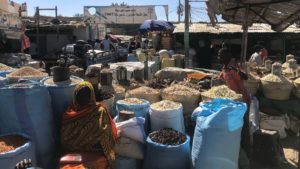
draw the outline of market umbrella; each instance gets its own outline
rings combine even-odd
[[[172,23],[167,21],[161,20],[154,20],[148,19],[150,20],[145,20],[142,25],[141,25],[139,29],[141,33],[144,33],[150,31],[158,31],[169,30],[173,30],[175,27]]]
[[[243,36],[243,40],[242,55],[244,62],[246,57],[247,42],[247,38],[248,27],[254,23],[266,23],[270,25],[273,30],[278,32],[282,31],[295,22],[300,18],[300,0],[209,0],[206,2],[208,13],[213,24],[216,22],[216,15],[222,15],[223,19],[229,22],[243,25],[244,32]]]

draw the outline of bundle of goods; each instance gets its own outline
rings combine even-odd
[[[125,157],[128,157],[141,160],[144,159],[144,153],[143,144],[145,143],[146,135],[144,130],[143,130],[145,122],[145,119],[141,117],[133,117],[131,119],[115,123],[117,128],[119,134],[120,132],[120,138],[119,136],[118,141],[115,147],[115,150],[117,154]],[[120,118],[114,118],[115,121]]]
[[[14,71],[15,69],[11,67],[4,64],[0,63],[0,77],[6,77],[6,75]]]
[[[194,135],[193,139],[192,152],[192,164],[194,169],[214,169],[218,168],[227,169],[238,169],[238,161],[240,148],[241,132],[243,125],[243,117],[247,110],[247,104],[227,99],[216,99],[212,101],[205,104],[201,105],[198,112],[194,112],[196,117],[196,126]]]
[[[204,73],[201,71],[199,71],[191,69],[185,69],[174,67],[167,67],[155,73],[155,77],[159,79],[168,79],[181,81],[187,78],[188,74],[195,73]]]
[[[294,86],[293,94],[298,98],[300,98],[300,78],[298,78],[293,82]]]
[[[53,168],[53,159],[55,152],[55,140],[54,125],[53,113],[51,103],[51,97],[47,88],[43,85],[39,83],[35,82],[28,82],[24,83],[18,84],[13,84],[6,87],[0,89],[0,127],[2,133],[10,133],[19,132],[24,133],[30,136],[34,144],[36,156],[44,158],[38,158],[37,161],[38,166],[45,168]]]
[[[168,87],[173,81],[174,80],[166,79],[152,78],[149,82],[148,80],[147,86],[155,89],[162,89]]]
[[[145,87],[141,87],[128,91],[127,92],[125,97],[128,98],[138,98],[147,100],[151,103],[153,103],[157,102],[161,100],[160,91],[156,89],[154,89],[144,86]]]
[[[202,85],[195,84],[185,80],[186,81],[178,81],[180,82],[176,81],[174,81],[170,84],[173,85],[175,85],[176,84],[185,86],[199,91],[202,89],[201,86]]]
[[[162,99],[165,100],[169,100],[181,103],[183,106],[183,110],[185,115],[190,115],[193,111],[198,105],[200,100],[200,95],[201,95],[199,91],[182,85],[178,85],[176,84],[162,90]]]
[[[8,135],[4,135],[0,136],[0,165],[2,169],[7,168],[7,169],[11,168],[15,168],[15,165],[19,162],[25,159],[29,159],[31,160],[33,165],[35,165],[36,161],[36,159],[35,161],[36,156],[33,145],[31,139],[27,136],[23,134],[6,134]]]
[[[261,112],[260,113],[260,128],[262,129],[269,130],[278,131],[280,138],[285,138],[287,135],[285,131],[285,130],[289,128],[289,118],[286,114],[282,115],[274,116],[268,115]]]
[[[164,128],[171,128],[178,131],[183,133],[185,132],[185,128],[183,114],[183,108],[181,103],[179,103],[167,100],[164,100],[150,105],[150,112],[149,110],[151,125],[151,131],[155,131]]]
[[[48,76],[49,75],[38,70],[31,67],[25,66],[7,75],[7,77],[10,83],[14,83],[19,81],[17,80],[24,79],[38,81],[39,81]]]
[[[217,86],[213,87],[209,90],[201,93],[202,99],[202,100],[206,101],[210,101],[216,98],[227,98],[232,100],[241,101],[242,99],[242,95],[240,94],[238,94],[234,91],[230,89],[225,85],[220,85],[222,86]]]
[[[259,87],[260,82],[260,78],[257,76],[251,73],[249,73],[248,76],[248,80],[244,81],[244,84],[246,88],[251,95],[255,95]]]
[[[203,73],[192,73],[187,75],[188,81],[189,82],[194,84],[198,84],[196,85],[200,87],[198,89],[199,91],[201,87],[202,90],[206,90],[211,88],[212,79],[213,78],[207,75],[209,74]]]
[[[295,56],[291,54],[287,54],[289,55],[286,55],[286,61],[283,65],[282,63],[282,68],[285,69],[289,67],[289,62],[288,61],[292,59],[295,59]]]
[[[156,168],[169,169],[186,169],[190,168],[190,139],[188,135],[185,135],[175,130],[166,128],[165,129],[161,129],[157,131],[152,132],[148,137],[146,141],[147,143],[146,157],[144,161],[143,169],[152,169]]]
[[[299,70],[300,70],[297,64],[297,61],[294,59],[290,59],[288,62],[288,67],[285,69],[283,71],[284,76],[288,78],[296,78],[300,75],[297,74],[299,74]]]
[[[262,86],[263,92],[265,97],[269,99],[280,100],[288,100],[290,97],[291,92],[293,88],[293,85],[286,77],[282,76],[281,64],[279,63],[274,63],[272,66],[272,73],[262,78],[261,79]]]

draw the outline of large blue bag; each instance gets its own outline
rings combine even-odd
[[[54,114],[54,118],[57,129],[59,130],[60,128],[63,113],[67,110],[68,106],[70,106],[73,100],[74,92],[76,86],[79,82],[83,81],[83,79],[73,76],[71,78],[71,82],[69,83],[64,82],[56,83],[51,84],[53,83],[47,82],[50,80],[51,82],[52,77],[48,77],[44,79],[41,81],[48,89],[51,97],[52,103],[52,107]]]
[[[121,100],[118,100],[116,103],[116,108],[117,112],[119,112],[123,110],[130,111],[134,112],[135,117],[141,117],[145,118],[145,130],[146,134],[148,134],[150,130],[150,117],[149,112],[150,106],[150,102],[146,100],[142,99],[139,99],[143,101],[143,103],[141,104],[129,104],[125,103]]]
[[[32,138],[33,143],[35,147],[37,158],[38,156],[37,162],[38,166],[46,169],[51,167],[52,160],[55,152],[54,141],[54,134],[53,127],[54,127],[52,110],[51,103],[51,98],[49,93],[46,87],[36,82],[31,83],[17,84],[10,85],[0,89],[0,134],[19,132],[24,133],[28,135]]]
[[[165,145],[157,143],[152,141],[148,135],[148,137],[146,141],[147,150],[146,151],[146,156],[144,160],[143,169],[189,169],[190,167],[190,138],[187,134],[186,136],[187,138],[185,142],[179,145],[174,146],[172,145]]]
[[[28,139],[28,141],[23,145],[15,149],[15,150],[4,153],[0,153],[0,168],[3,169],[13,169],[17,163],[25,159],[31,159],[33,167],[34,166],[36,166],[36,156],[33,144],[31,139],[29,136],[19,133],[13,133],[9,134],[1,135],[0,137],[8,135],[16,135],[21,136],[24,138]]]
[[[247,107],[245,103],[238,102],[227,99],[216,99],[206,104],[202,104],[199,112],[194,112],[193,115],[197,117],[197,122],[194,134],[192,150],[192,161],[193,169],[238,169],[238,161],[240,145],[241,135],[241,131],[243,124],[243,117],[247,109]]]
[[[0,76],[0,87],[3,87],[8,84],[8,79],[6,78],[1,78]]]

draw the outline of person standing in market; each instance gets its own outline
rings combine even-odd
[[[102,40],[101,45],[103,50],[106,51],[110,51],[111,47],[114,48],[115,48],[114,45],[110,40],[108,36],[109,35],[106,35],[104,40]]]
[[[222,71],[221,72],[220,77],[225,83],[229,88],[237,93],[242,94],[243,98],[243,103],[244,101],[247,105],[249,111],[249,108],[251,100],[250,96],[247,90],[244,85],[244,80],[248,79],[247,73],[246,75],[240,68],[237,63],[232,62],[231,57],[232,59],[231,54],[227,48],[223,48],[221,49],[220,49],[218,54],[220,61],[223,65]],[[241,146],[248,156],[249,158],[250,156],[250,144],[249,123],[249,112],[248,110],[244,116],[244,124],[242,130]]]
[[[267,58],[268,54],[267,50],[264,48],[266,47],[264,47],[259,44],[258,44],[254,46],[254,51],[255,51],[251,56],[249,60],[250,64],[254,66],[260,66],[260,67],[264,65],[264,60]]]

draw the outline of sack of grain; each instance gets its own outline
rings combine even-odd
[[[48,77],[48,74],[40,71],[31,67],[25,66],[7,75],[7,77],[9,81],[9,83],[15,83],[19,81],[20,79],[24,79],[36,81],[39,81],[46,77]]]
[[[238,94],[234,91],[230,89],[225,85],[219,85],[221,86],[217,86],[213,87],[209,90],[205,92],[202,92],[201,95],[203,101],[210,101],[217,98],[226,98],[237,101],[242,101],[242,95],[240,94]]]
[[[157,53],[160,55],[160,60],[167,59],[171,58],[171,57],[168,51],[166,50],[161,50]]]
[[[290,59],[288,62],[288,67],[285,69],[283,71],[284,76],[288,78],[294,78],[298,77],[299,68],[297,64],[297,61],[294,59]]]
[[[184,114],[189,115],[191,114],[196,107],[198,107],[198,106],[200,99],[200,92],[197,90],[181,85],[173,85],[169,87],[164,89],[163,89],[161,94],[163,100],[170,100],[172,101],[181,103],[183,106],[183,108]]]
[[[181,103],[179,103],[167,100],[164,100],[150,105],[150,112],[149,110],[151,125],[151,131],[155,131],[164,128],[171,128],[178,131],[182,133],[185,133],[185,128],[183,116],[183,108]]]
[[[141,87],[128,91],[127,92],[125,97],[128,98],[133,98],[131,97],[138,98],[147,100],[151,103],[154,103],[160,101],[161,99],[160,92],[159,90],[144,86],[142,87]]]
[[[283,70],[284,69],[288,68],[289,63],[287,62],[291,59],[295,59],[294,55],[290,54],[289,53],[286,57],[286,61],[282,66]]]
[[[144,129],[145,119],[141,117],[134,117],[130,119],[125,121],[120,122],[116,122],[116,125],[118,132],[121,136],[126,137],[144,144],[146,139],[146,135]],[[117,121],[118,119],[119,118],[115,118],[114,121]]]
[[[287,115],[276,116],[272,116],[265,114],[261,112],[260,113],[260,128],[263,129],[270,130],[274,130],[279,132],[280,138],[284,139],[287,135],[285,131],[285,129],[288,129],[289,127],[289,119]]]
[[[266,98],[277,100],[288,100],[290,97],[291,92],[293,88],[293,86],[291,82],[286,78],[284,76],[280,76],[272,74],[270,74],[262,78],[261,79],[262,86],[263,92]]]
[[[175,60],[173,59],[167,58],[169,59],[163,58],[165,59],[162,59],[161,65],[161,69],[163,69],[169,67],[175,67]]]
[[[117,142],[117,143],[114,148],[116,154],[126,157],[137,159],[144,159],[144,149],[142,144],[138,142],[128,138],[124,137],[120,137]]]

